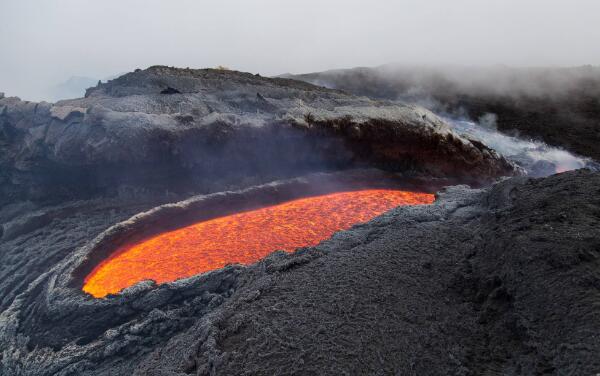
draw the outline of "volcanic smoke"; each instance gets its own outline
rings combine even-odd
[[[143,280],[153,280],[159,283],[169,282],[224,267],[229,264],[252,264],[276,250],[291,252],[300,247],[313,246],[330,237],[337,231],[348,229],[355,224],[367,221],[395,207],[403,205],[430,204],[435,200],[432,194],[382,189],[340,192],[320,196],[298,199],[280,204],[200,222],[172,231],[162,233],[139,243],[122,247],[101,263],[85,278],[83,290],[97,298],[118,292]]]

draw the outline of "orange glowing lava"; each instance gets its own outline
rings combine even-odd
[[[397,206],[404,205],[429,204],[435,200],[433,194],[381,189],[334,193],[313,197],[298,199],[273,206],[199,222],[173,231],[162,233],[139,243],[123,247],[101,263],[86,277],[83,290],[98,298],[117,292],[140,281],[150,279],[160,283],[168,282],[221,268],[228,264],[249,264],[257,261],[276,250],[291,252],[300,247],[316,245],[338,231],[350,228],[354,224],[367,221]]]

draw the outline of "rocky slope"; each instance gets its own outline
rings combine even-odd
[[[475,119],[490,113],[497,115],[497,127],[504,132],[517,133],[525,137],[540,139],[551,145],[562,147],[580,155],[600,160],[600,68],[590,66],[562,68],[456,67],[412,67],[391,64],[379,67],[328,71],[289,77],[343,90],[356,95],[364,95],[374,98],[400,100],[410,103],[419,103],[439,113],[444,112],[461,117],[465,115]]]
[[[453,133],[442,120],[423,108],[357,97],[293,80],[265,78],[252,74],[229,71],[180,69],[157,66],[130,73],[88,90],[84,98],[54,103],[33,103],[10,97],[0,99],[0,205],[17,200],[38,200],[84,198],[99,194],[112,196],[125,193],[208,192],[239,185],[244,179],[248,185],[313,171],[364,166],[375,166],[394,171],[457,179],[470,182],[488,180],[515,173],[512,165],[479,142],[472,142]]]
[[[474,190],[461,186],[442,191],[434,205],[398,208],[368,223],[340,233],[320,245],[290,254],[277,253],[249,267],[235,266],[157,287],[144,282],[117,296],[99,300],[84,295],[74,283],[73,268],[89,250],[91,239],[113,224],[141,210],[152,207],[156,202],[105,200],[71,202],[38,210],[52,214],[53,220],[27,229],[0,244],[0,375],[84,375],[381,374],[594,374],[600,371],[598,330],[600,326],[599,290],[600,272],[600,173],[576,171],[541,179],[511,178],[486,189]],[[127,227],[141,219],[137,216],[127,223]]]

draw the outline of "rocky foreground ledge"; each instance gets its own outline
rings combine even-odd
[[[600,372],[600,305],[600,174],[582,170],[539,179],[512,177],[483,190],[457,186],[441,191],[434,205],[398,208],[370,222],[338,234],[318,246],[290,254],[276,253],[249,267],[235,266],[157,287],[145,282],[109,299],[95,300],[68,284],[72,277],[65,265],[101,231],[157,203],[97,199],[65,203],[45,210],[54,210],[53,221],[36,226],[0,244],[0,375],[161,375],[304,374],[493,374],[594,374]],[[4,208],[0,217],[10,215]]]
[[[176,192],[186,194],[215,191],[295,176],[308,172],[370,166],[415,175],[449,178],[462,182],[475,183],[515,174],[515,167],[490,149],[476,141],[471,141],[452,132],[442,120],[423,108],[359,97],[297,81],[279,78],[268,78],[234,71],[181,69],[156,66],[130,73],[87,90],[85,98],[61,101],[57,103],[33,103],[13,97],[0,97],[0,205],[17,200],[61,200],[102,195],[111,195]]]

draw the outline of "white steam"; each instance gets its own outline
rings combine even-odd
[[[479,141],[498,152],[506,158],[522,167],[529,176],[540,177],[576,169],[587,168],[594,170],[600,170],[600,165],[589,158],[580,157],[559,148],[550,146],[541,141],[527,140],[504,134],[496,130],[495,122],[496,118],[494,114],[488,114],[479,119],[477,123],[470,120],[446,118],[453,129],[458,133]]]

